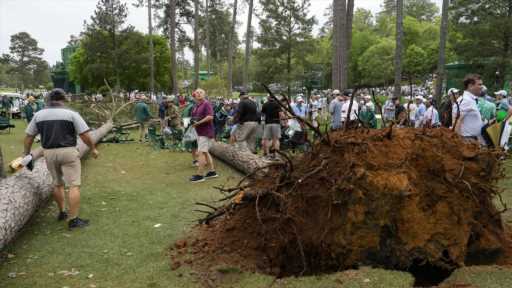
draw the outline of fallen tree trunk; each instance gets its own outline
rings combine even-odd
[[[0,149],[0,179],[5,178],[5,172],[4,167],[3,156],[1,146]]]
[[[215,142],[212,146],[209,151],[212,155],[219,159],[228,164],[237,170],[245,174],[249,174],[268,165],[270,162],[252,153],[247,149],[242,149],[235,145],[231,145],[219,142]]]
[[[35,162],[33,172],[25,169],[5,179],[0,182],[0,250],[10,241],[14,238],[16,234],[30,218],[39,206],[48,198],[52,190],[51,181],[51,176],[43,160],[39,160]],[[92,131],[90,135],[94,143],[98,143],[113,127],[112,122],[108,122],[96,130]],[[90,149],[80,140],[77,146],[80,152],[80,157],[83,157]],[[42,149],[35,149],[32,153],[36,159],[42,156]]]

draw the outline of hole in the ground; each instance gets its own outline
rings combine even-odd
[[[336,259],[343,259],[343,257],[330,257],[321,251],[308,249],[304,251],[304,258],[301,253],[297,253],[299,248],[294,245],[291,245],[282,251],[282,258],[276,263],[279,267],[279,271],[278,278],[297,276],[320,275],[334,273],[351,269],[357,269],[360,268],[356,266],[346,267]],[[406,270],[402,270],[412,274],[415,279],[414,287],[428,287],[437,286],[449,277],[454,270],[432,265],[428,263],[422,263],[422,261],[417,261]],[[386,267],[385,263],[380,263],[384,265],[379,267]]]
[[[451,275],[454,270],[447,269],[432,265],[428,263],[423,265],[412,265],[408,271],[410,273],[414,276],[415,280],[414,287],[428,287],[437,286],[445,280]]]

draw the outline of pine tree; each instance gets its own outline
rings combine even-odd
[[[312,37],[312,31],[315,21],[314,17],[310,17],[308,13],[310,2],[309,0],[262,0],[263,16],[260,22],[261,32],[258,37],[258,41],[262,48],[270,50],[275,58],[277,62],[281,62],[285,64],[279,68],[286,76],[286,81],[289,96],[291,92],[292,78],[292,62],[293,54],[301,50],[301,44]]]
[[[112,42],[111,57],[112,55],[112,65],[115,75],[116,91],[118,91],[120,87],[120,83],[118,65],[118,40],[117,34],[123,29],[128,13],[127,5],[119,0],[99,0],[96,6],[96,10],[91,18],[92,23],[88,26],[88,30],[102,30],[107,31],[110,35]]]

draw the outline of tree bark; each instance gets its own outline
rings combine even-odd
[[[199,65],[200,65],[199,55],[200,51],[199,46],[199,24],[198,26],[199,20],[199,0],[194,0],[194,68],[193,89],[197,89],[199,85],[199,73],[200,69]]]
[[[236,31],[235,29],[236,25],[237,11],[238,0],[234,0],[233,12],[232,19],[232,24],[230,34],[230,39],[228,45],[229,45],[228,52],[228,94],[227,94],[230,99],[232,95],[233,79],[233,70],[234,46],[234,40]]]
[[[249,0],[248,15],[247,28],[246,33],[245,54],[245,58],[243,76],[243,86],[246,92],[247,90],[248,92],[249,76],[249,69],[251,53],[252,35],[252,26],[253,4],[253,0]]]
[[[333,46],[332,77],[332,88],[342,90],[347,87],[345,87],[345,79],[343,79],[343,70],[345,59],[347,44],[346,40],[347,38],[347,31],[346,27],[347,21],[347,11],[346,0],[333,0]]]
[[[345,27],[346,31],[345,38],[345,47],[343,61],[342,73],[343,89],[347,88],[348,86],[350,58],[351,57],[352,33],[352,28],[354,8],[354,0],[348,0],[347,4],[346,15],[346,22]]]
[[[210,41],[209,12],[209,8],[210,4],[209,0],[206,0],[205,7],[205,14],[206,28],[205,26],[206,32],[206,41],[205,45],[206,51],[206,63],[207,67],[208,77],[210,76]]]
[[[209,151],[212,155],[219,159],[228,164],[237,170],[245,174],[249,174],[269,164],[269,162],[262,158],[252,153],[246,149],[241,149],[235,145],[231,145],[219,142],[215,142]]]
[[[448,16],[449,0],[443,0],[442,13],[441,23],[440,30],[440,42],[439,49],[438,70],[435,91],[436,103],[441,103],[443,93],[442,89],[445,75],[445,61],[446,45],[448,30]]]
[[[1,146],[0,149],[0,179],[2,179],[6,177],[3,159],[3,156]]]
[[[170,70],[171,68],[171,92],[175,95],[179,94],[178,93],[177,68],[176,53],[176,0],[169,0],[169,11],[170,15],[169,20],[169,29],[170,47],[171,65]]]
[[[403,39],[403,0],[397,0],[396,5],[396,38],[395,57],[394,61],[395,67],[394,66],[395,71],[394,90],[394,97],[400,97],[401,93],[402,66]]]
[[[151,0],[148,0],[148,26],[149,44],[149,48],[150,60],[149,58],[150,66],[150,95],[153,96],[155,91],[154,90],[154,50],[152,34],[152,11],[151,7],[152,3]]]
[[[15,237],[17,233],[30,218],[37,208],[47,200],[52,191],[52,178],[43,160],[37,160],[33,172],[25,169],[5,179],[0,182],[0,250]],[[98,143],[113,127],[111,120],[98,129],[91,132],[91,137],[93,142]],[[83,157],[90,149],[80,140],[77,146],[80,152],[80,157]],[[33,154],[37,154],[42,150],[36,149]]]

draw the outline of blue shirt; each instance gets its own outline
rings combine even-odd
[[[330,109],[331,115],[332,113],[331,122],[331,128],[334,129],[340,129],[341,127],[342,121],[342,116],[343,102],[336,100],[334,100],[331,104]]]
[[[415,117],[415,121],[421,121],[426,111],[426,107],[425,104],[421,103],[418,107],[416,111]]]
[[[306,117],[306,105],[302,103],[302,104],[301,104],[296,103],[292,104],[292,109],[295,115],[299,117],[304,118]]]

